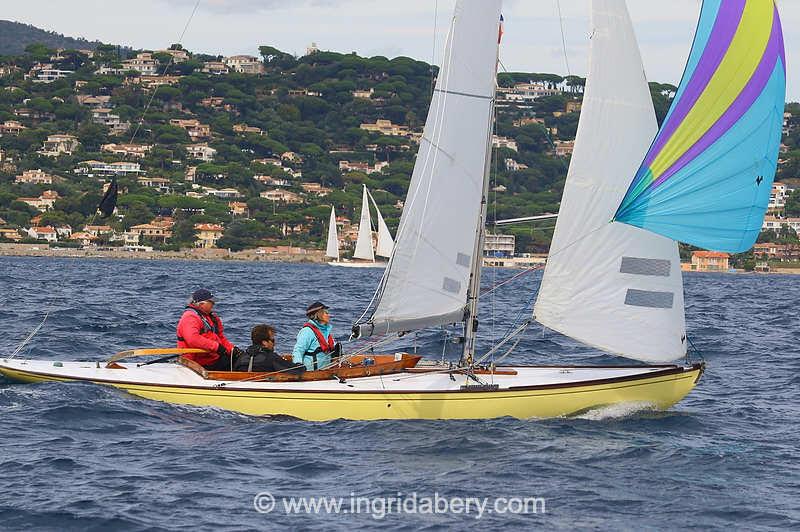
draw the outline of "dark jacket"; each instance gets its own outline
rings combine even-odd
[[[250,345],[236,360],[234,366],[234,371],[248,371],[252,359],[252,369],[249,371],[258,372],[274,372],[281,371],[290,374],[300,374],[305,371],[305,367],[284,359],[272,350],[256,345]]]

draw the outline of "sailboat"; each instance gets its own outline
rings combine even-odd
[[[331,207],[331,213],[326,250],[326,256],[335,259],[328,265],[361,268],[385,268],[387,263],[376,261],[375,256],[387,258],[391,256],[394,244],[391,234],[378,208],[377,204],[365,185],[362,185],[362,203],[358,234],[353,259],[344,261],[340,259],[334,206]],[[372,228],[369,206],[370,199],[374,207],[377,215],[378,234],[376,249],[373,249]]]
[[[689,64],[669,116],[658,132],[640,55],[624,0],[592,0],[591,62],[581,119],[551,253],[532,316],[546,327],[606,352],[636,360],[637,364],[606,366],[510,366],[501,362],[514,349],[532,320],[523,321],[486,353],[476,353],[481,252],[484,239],[499,38],[500,0],[458,0],[393,252],[372,303],[353,328],[355,336],[398,335],[424,328],[461,323],[464,332],[462,357],[458,365],[424,364],[408,352],[382,355],[353,352],[326,370],[325,378],[289,381],[274,374],[209,372],[189,364],[156,363],[144,366],[124,361],[125,352],[106,363],[1,360],[0,371],[18,381],[87,381],[116,387],[142,397],[174,403],[218,407],[254,415],[288,415],[307,420],[352,419],[412,419],[541,418],[573,415],[610,405],[629,403],[667,410],[695,387],[703,372],[704,363],[674,363],[687,354],[682,292],[676,242],[678,238],[736,249],[749,245],[752,227],[768,205],[760,187],[769,189],[774,173],[785,88],[785,74],[777,11],[764,9],[766,1],[705,2]],[[669,211],[680,214],[669,224]],[[714,128],[725,117],[723,131]],[[703,140],[704,151],[692,151]],[[685,190],[691,197],[678,201]]]

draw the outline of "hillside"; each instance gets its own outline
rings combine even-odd
[[[94,50],[100,43],[65,36],[61,34],[40,29],[31,25],[12,21],[0,20],[0,55],[18,55],[23,53],[28,45],[36,43],[43,44],[51,48],[78,49],[85,49]]]
[[[261,46],[258,56],[221,57],[195,54],[176,46],[168,50],[142,51],[122,61],[115,46],[101,45],[89,54],[71,50],[59,52],[38,44],[21,55],[0,58],[0,238],[47,238],[31,228],[61,229],[58,244],[147,245],[166,250],[194,246],[240,249],[287,243],[322,249],[331,205],[340,217],[343,250],[351,246],[358,221],[362,184],[368,185],[391,231],[397,228],[427,113],[434,67],[410,58],[365,57],[322,51],[298,58],[270,46]],[[557,212],[580,113],[584,79],[545,73],[500,74],[491,199],[491,218],[511,218]],[[81,231],[91,221],[104,187],[115,177],[121,193],[116,214],[102,223],[108,227],[102,235]],[[547,251],[553,227],[519,226],[506,229],[515,235],[517,252]],[[779,178],[796,178],[799,142],[796,110],[789,107],[785,160]],[[659,119],[665,114],[676,87],[654,83],[650,86]]]

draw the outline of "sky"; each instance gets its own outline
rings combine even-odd
[[[182,43],[191,51],[225,55],[244,54],[257,55],[258,46],[266,44],[301,56],[313,41],[323,50],[392,57],[403,55],[438,64],[455,0],[201,0],[192,18],[197,0],[72,0],[60,2],[49,0],[0,0],[0,18],[22,22],[72,36],[148,49],[162,48],[177,41],[191,18]],[[501,54],[502,65],[509,71],[549,72],[584,76],[588,67],[588,57],[590,0],[504,0],[505,33]],[[690,49],[702,0],[628,0],[628,6],[639,41],[646,70],[650,81],[678,84]],[[793,74],[794,54],[800,48],[800,0],[780,0],[789,71],[787,101],[800,101],[800,75]]]

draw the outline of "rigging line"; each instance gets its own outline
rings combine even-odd
[[[129,143],[133,143],[143,124],[147,113],[153,102],[160,85],[156,85],[153,89],[153,91],[139,121],[132,135]],[[178,39],[177,44],[182,44],[185,35],[196,13],[201,2],[201,0],[196,0],[194,7]],[[165,76],[169,70],[175,59],[173,55],[170,55],[170,59],[166,66],[165,66],[161,76]]]
[[[575,245],[579,243],[596,232],[602,229],[611,223],[615,223],[612,221],[604,224],[592,230],[580,237],[566,245],[554,253],[548,253],[548,261],[553,257],[558,255]]]
[[[492,364],[495,368],[498,363],[502,361],[510,355],[516,348],[519,343],[522,339],[522,335],[518,335],[516,340],[508,350],[504,354],[499,357],[495,359],[493,358]],[[494,378],[494,371],[492,374],[492,378]]]
[[[564,27],[564,22],[561,7],[560,0],[556,0],[556,5],[557,7],[561,33],[562,45],[564,56],[565,63],[568,75],[571,76],[571,73],[569,65],[565,34]]]
[[[475,362],[478,365],[484,361],[492,355],[510,340],[518,336],[526,330],[531,325],[531,320],[527,320],[524,322],[502,340]]]
[[[550,147],[555,150],[556,146],[550,134],[549,128],[542,126],[547,141]],[[563,158],[559,157],[558,160],[563,169],[568,173],[568,166]],[[504,73],[509,74],[511,73],[501,60],[498,60],[499,65],[502,67]]]
[[[493,158],[493,170],[492,181],[494,185],[489,193],[493,192],[492,209],[492,216],[495,223],[497,219],[497,183],[499,160],[499,150],[492,150],[490,154]],[[495,297],[491,296],[492,336],[494,336],[496,331],[496,304]],[[493,127],[493,134],[497,136],[497,124],[499,112],[495,104],[493,107],[494,120]],[[497,285],[497,268],[492,269],[492,284]],[[497,90],[496,72],[495,74],[495,94]],[[478,285],[478,297],[483,295]],[[481,254],[485,256],[485,242],[484,249],[480,250]],[[488,220],[484,220],[484,231],[486,231],[485,222]],[[485,294],[493,293],[492,289]],[[498,52],[498,63],[499,61],[499,50]]]
[[[531,295],[527,302],[522,306],[520,308],[517,314],[514,319],[509,326],[504,335],[503,338],[505,338],[512,334],[514,329],[520,321],[520,319],[525,312],[532,306],[536,297],[532,291]]]
[[[434,72],[435,64],[436,46],[438,26],[438,0],[435,0],[434,5],[434,26],[432,40],[432,50],[430,67],[431,81],[431,97],[435,88],[435,79]]]
[[[32,331],[23,341],[7,358],[12,359],[16,357],[39,331],[45,323],[49,315],[50,311],[48,310],[45,314],[43,319],[39,325],[32,330]]]
[[[510,278],[495,285],[490,287],[480,293],[484,295],[491,293],[497,289],[509,283],[514,281],[518,278],[541,268],[537,267],[533,267],[516,274]]]

